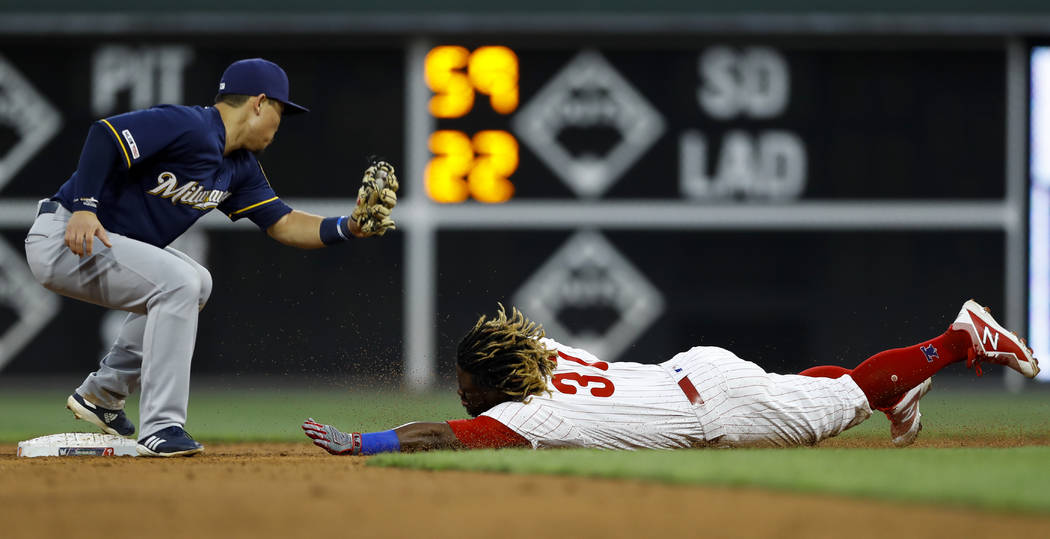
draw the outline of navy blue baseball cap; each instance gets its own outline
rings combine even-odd
[[[266,94],[268,98],[276,100],[285,105],[284,115],[308,112],[309,109],[289,101],[289,82],[285,71],[277,64],[261,58],[252,58],[237,61],[233,63],[226,69],[221,78],[218,91],[219,95],[231,94],[250,95]]]

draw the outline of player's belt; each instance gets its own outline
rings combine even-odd
[[[38,212],[38,216],[46,214],[56,213],[61,206],[61,204],[57,201],[52,200],[48,200],[40,203]]]
[[[685,376],[679,380],[678,385],[689,400],[691,404],[695,405],[704,403],[695,386],[687,376]]]

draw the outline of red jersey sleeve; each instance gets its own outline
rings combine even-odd
[[[517,447],[526,447],[531,445],[527,440],[500,422],[488,416],[480,416],[474,419],[462,420],[451,420],[447,421],[459,441],[471,449]]]

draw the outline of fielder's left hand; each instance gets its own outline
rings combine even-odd
[[[375,235],[382,236],[389,230],[395,229],[395,222],[390,216],[397,202],[396,192],[399,186],[394,167],[385,161],[375,161],[366,171],[362,180],[362,185],[359,189],[356,206],[351,214],[351,218],[357,226],[350,229],[358,237],[366,237]]]

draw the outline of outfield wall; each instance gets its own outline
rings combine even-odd
[[[398,165],[402,183],[398,234],[307,254],[277,245],[256,229],[210,214],[179,245],[212,270],[216,289],[201,318],[194,371],[222,375],[356,375],[403,380],[410,388],[450,382],[455,340],[482,312],[493,312],[497,301],[517,305],[546,325],[555,338],[594,349],[609,359],[656,362],[696,344],[724,346],[777,372],[793,372],[814,364],[852,364],[884,348],[908,345],[943,331],[964,299],[976,296],[1017,328],[1025,325],[1027,40],[1040,17],[849,13],[786,17],[750,13],[610,15],[606,29],[575,15],[549,26],[549,15],[500,19],[484,14],[428,17],[369,12],[360,16],[309,14],[242,19],[104,11],[86,15],[24,13],[5,16],[0,35],[0,270],[0,361],[4,375],[88,370],[121,317],[51,295],[31,282],[19,247],[36,199],[51,194],[72,171],[88,123],[97,118],[161,102],[208,104],[223,66],[241,57],[264,56],[284,65],[292,79],[292,96],[314,112],[283,121],[276,143],[260,158],[277,192],[295,207],[328,215],[348,213],[366,156],[379,153]],[[514,81],[517,103],[499,112],[492,95],[510,92],[470,80],[472,103],[453,112],[431,109],[431,98],[448,90],[423,77],[437,47],[467,57],[492,44],[507,47],[515,60],[516,78],[503,63],[488,72]],[[503,133],[487,146],[474,137],[480,132]],[[469,78],[471,67],[454,67],[446,74]]]

